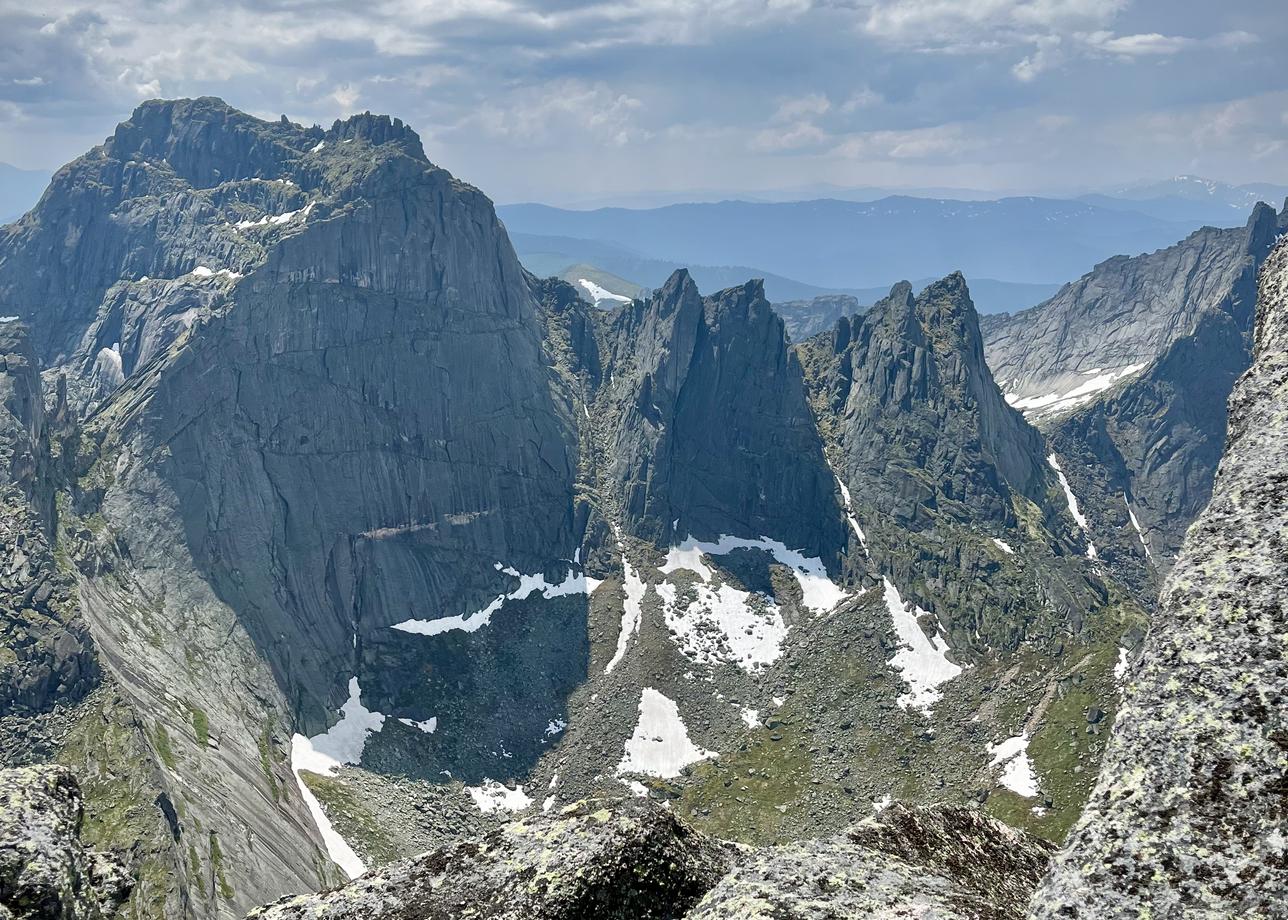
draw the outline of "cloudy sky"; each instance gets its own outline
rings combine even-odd
[[[1283,0],[447,0],[220,0],[97,0],[91,4],[0,2],[0,160],[28,168],[53,168],[101,140],[143,98],[213,94],[258,115],[322,123],[364,109],[400,115],[422,134],[429,157],[503,201],[538,200],[570,204],[665,192],[736,192],[840,186],[948,187],[1055,192],[1188,173],[1234,182],[1288,182],[1288,21]]]

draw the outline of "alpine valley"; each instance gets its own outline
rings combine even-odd
[[[1035,308],[980,318],[960,272],[916,289],[903,282],[868,309],[845,297],[817,306],[828,325],[787,327],[758,280],[703,292],[685,269],[632,298],[524,270],[488,197],[430,162],[416,133],[397,119],[363,113],[323,128],[256,119],[212,98],[144,102],[104,143],[58,171],[35,208],[0,231],[0,759],[0,917],[120,918],[773,917],[1099,918],[1136,916],[1279,917],[1284,909],[1283,647],[1284,415],[1288,214],[1259,203],[1239,229],[1202,229],[1165,250],[1107,260]],[[1243,651],[1248,671],[1209,664],[1225,640]],[[1221,712],[1238,724],[1242,747],[1220,739]],[[1248,833],[1265,842],[1255,859],[1232,843]]]

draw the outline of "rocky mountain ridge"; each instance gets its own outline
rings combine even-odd
[[[1007,403],[988,370],[979,319],[960,273],[915,294],[905,283],[871,311],[794,347],[755,281],[704,296],[682,270],[649,297],[602,311],[566,282],[526,274],[485,196],[429,162],[415,134],[395,119],[364,114],[323,129],[255,119],[212,99],[146,103],[102,146],[59,172],[40,206],[0,238],[0,313],[18,315],[3,380],[12,505],[46,541],[41,563],[66,615],[15,603],[14,633],[32,637],[40,674],[103,675],[77,693],[44,694],[75,705],[56,717],[38,706],[5,724],[13,738],[36,738],[84,779],[87,841],[125,856],[139,881],[125,909],[133,916],[228,917],[424,851],[459,852],[515,815],[553,814],[573,802],[628,794],[666,804],[703,833],[760,847],[840,832],[893,802],[967,804],[1058,841],[1082,810],[1118,700],[1120,667],[1139,642],[1145,614],[1095,552],[1095,540],[1046,438]],[[792,878],[801,855],[783,849],[752,866],[727,896],[736,903],[769,878]],[[56,271],[36,272],[51,245],[60,255]],[[833,839],[838,859],[860,843]]]
[[[1044,304],[1011,317],[987,317],[983,324],[989,363],[1007,391],[1008,400],[1044,429],[1081,504],[1104,565],[1146,605],[1151,605],[1191,523],[1207,503],[1225,437],[1226,402],[1237,377],[1249,366],[1257,272],[1288,217],[1261,203],[1242,229],[1202,229],[1175,246],[1142,256],[1109,260]]]
[[[1230,403],[1230,433],[1209,504],[1193,527],[1163,589],[1159,610],[1140,659],[1131,669],[1129,685],[1100,778],[1082,819],[1033,901],[1033,918],[1157,916],[1269,918],[1282,915],[1288,899],[1288,865],[1284,857],[1285,725],[1280,700],[1285,682],[1283,579],[1286,527],[1284,426],[1288,417],[1288,242],[1281,242],[1261,269],[1254,364],[1238,381]]]

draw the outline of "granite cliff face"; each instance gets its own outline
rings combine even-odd
[[[933,862],[910,841],[944,852],[947,827],[990,835],[989,860],[1001,859],[999,827],[967,806],[1059,841],[1081,810],[1118,700],[1117,670],[1139,640],[1142,613],[1104,561],[1048,439],[1005,402],[988,369],[977,317],[960,274],[913,293],[905,284],[870,312],[793,347],[757,281],[703,296],[683,271],[651,295],[604,311],[565,282],[524,273],[486,197],[429,162],[415,134],[395,119],[362,114],[325,128],[256,120],[212,99],[145,103],[101,146],[59,172],[39,207],[0,237],[0,315],[0,398],[7,566],[0,574],[6,656],[0,663],[5,760],[52,759],[74,768],[84,787],[86,841],[124,857],[137,883],[125,908],[131,917],[225,918],[421,852],[436,854],[356,889],[379,899],[379,879],[432,880],[443,866],[462,866],[468,890],[530,907],[476,842],[501,833],[520,862],[533,854],[501,824],[514,814],[558,816],[571,802],[626,795],[664,802],[703,834],[766,848],[730,877],[713,863],[742,850],[696,836],[668,817],[626,817],[624,834],[649,852],[703,865],[701,885],[667,875],[715,918],[782,888],[858,857],[875,861],[845,884],[858,905],[875,878],[893,912],[917,901],[916,877],[930,871],[945,916],[1015,917],[1021,890],[965,878],[956,856]],[[956,805],[952,819],[906,822],[898,845],[844,830],[897,801]],[[560,895],[565,913],[601,896],[623,864],[599,867]],[[1019,842],[1023,879],[1045,850]],[[332,897],[267,910],[333,910]],[[819,853],[790,847],[804,837],[827,841]]]
[[[429,762],[477,777],[500,750],[530,758],[584,667],[584,594],[555,602],[551,619],[525,624],[520,635],[472,634],[487,615],[445,639],[391,628],[445,615],[466,619],[523,580],[550,571],[550,585],[565,584],[574,550],[572,416],[555,404],[532,291],[485,197],[429,164],[414,133],[389,118],[361,115],[326,130],[258,121],[212,99],[145,104],[101,147],[59,172],[41,204],[0,241],[0,300],[30,325],[38,356],[69,373],[72,408],[87,415],[60,528],[74,568],[76,596],[104,666],[141,723],[179,858],[174,908],[200,916],[236,915],[275,891],[308,890],[331,878],[292,760],[290,733],[319,734],[349,698],[389,717],[406,766]],[[437,716],[518,708],[523,699],[529,721],[488,719],[444,747],[421,727]],[[18,424],[38,443],[40,398],[27,396]],[[493,675],[482,694],[472,684],[481,669]],[[496,658],[529,660],[529,668],[505,667]]]
[[[1244,229],[1202,229],[1175,246],[1151,254],[1110,259],[1039,307],[1010,316],[988,317],[983,326],[989,363],[1011,402],[1043,427],[1082,506],[1104,565],[1144,603],[1151,605],[1191,523],[1206,504],[1225,436],[1226,401],[1236,378],[1250,363],[1250,341],[1257,272],[1282,222],[1266,204],[1257,206]]]
[[[837,474],[847,486],[853,512],[876,570],[892,578],[900,590],[940,617],[954,646],[1014,650],[1026,636],[1026,623],[1048,619],[1035,608],[1056,608],[1057,622],[1076,631],[1089,612],[1105,604],[1104,588],[1077,558],[1087,554],[1087,545],[1062,496],[1042,435],[1006,404],[985,363],[977,316],[963,277],[955,274],[915,295],[905,282],[865,314],[840,320],[834,331],[800,347],[819,424],[835,453]],[[1030,577],[1012,568],[1018,546],[1025,565],[1041,565],[1046,573],[1036,595],[1015,583]]]
[[[1130,674],[1129,686],[1097,787],[1082,820],[1033,901],[1032,918],[1137,917],[1281,917],[1288,895],[1288,865],[1285,861],[1285,748],[1288,738],[1281,701],[1285,692],[1285,622],[1282,601],[1288,491],[1283,486],[1288,463],[1284,427],[1288,420],[1288,244],[1280,244],[1261,271],[1253,366],[1238,382],[1230,402],[1229,436],[1208,507],[1193,526],[1166,583],[1144,652]]]
[[[51,756],[56,722],[98,685],[99,672],[88,631],[76,603],[74,583],[56,560],[57,527],[56,494],[60,476],[55,419],[46,414],[38,366],[25,325],[15,318],[0,320],[0,618],[0,747],[4,763],[37,761]],[[66,411],[60,404],[54,412]]]
[[[830,473],[805,395],[799,363],[787,347],[782,324],[756,281],[703,298],[687,272],[677,271],[651,300],[635,302],[616,313],[607,332],[606,365],[610,374],[621,380],[608,395],[624,404],[609,456],[613,493],[622,495],[622,521],[627,531],[661,545],[691,536],[707,542],[729,533],[742,537],[769,536],[835,567],[838,551],[848,541]]]
[[[1232,310],[1222,303],[1233,298],[1244,299],[1243,320],[1248,320],[1255,289],[1245,299],[1235,289],[1250,283],[1255,288],[1256,267],[1264,258],[1274,238],[1276,218],[1273,208],[1258,204],[1244,228],[1203,228],[1174,246],[1135,257],[1117,256],[1104,262],[1042,304],[1018,313],[987,316],[982,322],[989,364],[1000,386],[1012,401],[1029,411],[1057,411],[1086,400],[1114,381],[1101,379],[1110,374],[1115,380],[1130,378],[1179,339],[1189,335],[1200,316],[1214,309]]]

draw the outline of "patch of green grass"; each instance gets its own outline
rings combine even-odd
[[[191,723],[193,727],[199,746],[204,748],[208,744],[209,738],[209,722],[207,714],[200,708],[189,704]]]
[[[704,762],[695,767],[691,781],[680,794],[681,813],[701,829],[725,838],[748,843],[764,843],[778,840],[783,819],[782,806],[790,808],[799,802],[811,787],[810,772],[809,737],[795,725],[785,721],[773,729],[759,728],[749,738],[745,750],[731,752],[714,761]]]
[[[195,885],[203,896],[207,895],[208,891],[205,882],[203,866],[194,846],[190,841],[188,848],[189,875]]]
[[[231,901],[234,897],[234,890],[227,880],[223,867],[223,856],[216,832],[211,831],[209,836],[211,860],[220,896],[226,900]]]
[[[1021,797],[1003,789],[997,790],[990,796],[986,810],[995,817],[1058,843],[1062,842],[1080,815],[1098,775],[1099,755],[1109,735],[1117,699],[1112,673],[1117,657],[1117,644],[1103,643],[1087,650],[1088,656],[1075,671],[1065,675],[1069,680],[1069,690],[1052,700],[1028,746],[1028,752],[1042,792],[1053,800],[1053,806],[1040,815],[1033,812],[1035,801]],[[1087,710],[1094,707],[1104,711],[1099,734],[1088,733]],[[1081,682],[1072,681],[1076,674],[1081,676]]]
[[[328,817],[341,835],[369,864],[382,865],[406,855],[384,828],[379,820],[340,778],[324,776],[301,770],[300,776],[322,805]]]
[[[277,779],[273,769],[271,733],[270,726],[266,724],[260,734],[258,740],[258,746],[261,768],[268,782],[274,803],[280,802],[281,793]]]
[[[166,767],[172,770],[177,770],[177,761],[168,732],[163,724],[158,722],[155,727],[154,734],[154,741],[157,753]]]
[[[73,770],[80,782],[85,804],[81,838],[91,847],[120,854],[130,865],[137,882],[120,916],[138,920],[163,920],[167,915],[166,900],[177,884],[167,845],[169,831],[155,802],[156,790],[150,783],[155,766],[141,732],[136,729],[132,717],[108,701],[91,704],[70,731],[57,756],[57,761]]]

